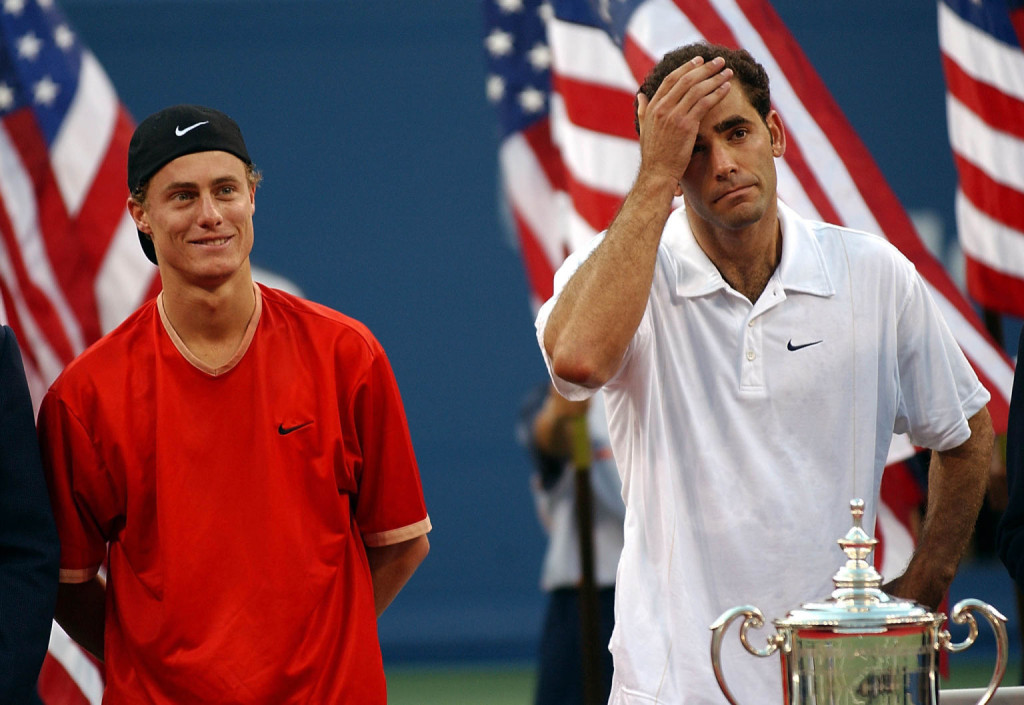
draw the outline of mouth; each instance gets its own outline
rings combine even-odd
[[[224,245],[228,243],[233,239],[232,236],[222,236],[224,237],[208,238],[194,241],[190,244],[206,247],[215,247]]]
[[[742,196],[753,189],[753,184],[746,184],[748,185],[743,185],[732,187],[714,198],[712,202],[716,203],[735,196]]]

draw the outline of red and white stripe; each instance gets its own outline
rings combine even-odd
[[[59,134],[48,150],[29,110],[20,110],[0,121],[0,316],[15,329],[22,347],[34,403],[37,409],[43,393],[67,363],[103,333],[114,327],[158,287],[157,271],[145,258],[138,245],[136,232],[125,206],[127,145],[133,128],[132,119],[122,107],[105,73],[91,53],[84,53],[77,91]]]
[[[965,256],[968,292],[986,309],[1024,317],[1024,54],[1019,46],[1008,45],[960,16],[943,2],[938,2],[939,39],[947,88],[947,115],[950,143],[959,177],[956,205],[958,233]]]

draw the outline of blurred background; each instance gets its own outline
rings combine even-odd
[[[124,105],[136,120],[172,103],[191,102],[217,107],[237,119],[264,180],[257,195],[255,264],[293,282],[307,297],[358,318],[369,326],[387,350],[403,394],[433,527],[430,556],[379,623],[393,702],[430,702],[435,675],[456,670],[459,689],[470,703],[479,677],[490,702],[526,702],[544,604],[537,580],[545,543],[529,493],[530,462],[513,435],[517,411],[528,391],[546,378],[534,337],[528,288],[519,252],[502,209],[497,171],[498,123],[484,90],[487,73],[482,6],[469,0],[342,2],[323,0],[64,0],[60,4],[77,36],[101,62]],[[775,7],[852,123],[928,244],[958,282],[962,280],[953,204],[956,179],[946,128],[945,89],[938,44],[934,1],[815,3],[775,0]],[[955,584],[954,596],[986,599],[1011,617],[1011,679],[1020,656],[1016,598],[1008,578],[982,541]],[[991,661],[994,648],[983,633],[980,644],[960,660]],[[1015,348],[1020,322],[1006,318],[1005,339]]]

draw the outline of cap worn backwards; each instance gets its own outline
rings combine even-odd
[[[164,166],[178,157],[202,151],[225,151],[241,159],[248,166],[252,166],[240,129],[234,120],[220,111],[198,105],[177,105],[162,110],[149,116],[138,125],[130,141],[128,153],[128,185],[130,192],[134,193],[148,182],[151,177]],[[151,237],[139,231],[140,244],[148,259],[156,265],[157,260]]]

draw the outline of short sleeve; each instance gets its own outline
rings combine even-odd
[[[373,339],[371,358],[353,393],[350,411],[358,438],[361,460],[357,476],[358,486],[355,508],[355,519],[366,546],[382,546],[409,540],[428,533],[432,527],[426,509],[418,469],[400,393],[390,364],[382,348]]]
[[[106,545],[113,533],[118,517],[123,516],[117,485],[102,466],[88,433],[78,417],[51,390],[44,398],[38,417],[38,430],[43,463],[61,546],[60,582],[77,583],[88,581],[97,573],[106,556]]]
[[[912,272],[905,304],[899,314],[898,331],[898,368],[900,380],[900,399],[895,432],[907,434],[916,445],[942,451],[951,449],[965,442],[970,436],[968,420],[986,405],[990,397],[964,355],[921,278],[908,262]]]

